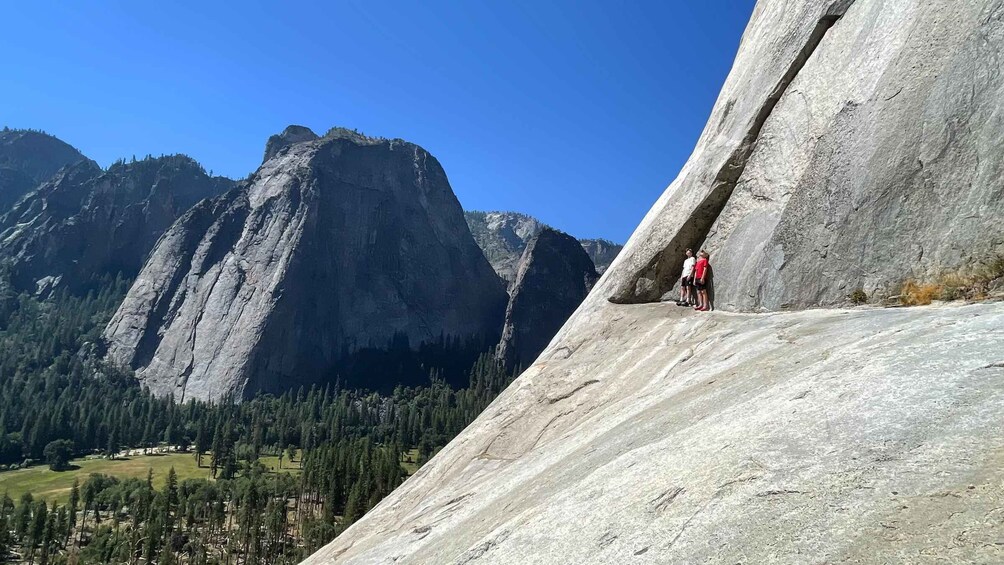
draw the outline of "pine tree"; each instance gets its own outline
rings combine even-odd
[[[32,510],[32,517],[27,539],[27,544],[29,548],[29,565],[33,564],[37,547],[44,542],[44,537],[47,520],[48,507],[44,500],[37,501]]]
[[[34,500],[31,492],[24,492],[20,498],[13,519],[15,536],[20,540],[24,540],[28,532],[31,521],[31,513]]]
[[[106,449],[106,453],[109,459],[114,459],[119,449],[119,440],[118,431],[116,428],[112,428],[111,432],[109,434],[108,439],[108,443]]]
[[[70,535],[74,526],[76,525],[76,515],[80,500],[79,482],[75,477],[71,488],[68,506],[68,526],[64,545],[68,544]]]

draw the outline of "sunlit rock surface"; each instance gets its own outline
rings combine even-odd
[[[728,79],[693,155],[581,307],[531,367],[450,445],[355,525],[304,563],[352,563],[991,563],[1004,561],[1001,533],[1004,520],[1004,303],[897,308],[774,310],[842,304],[859,287],[874,299],[895,292],[904,279],[929,277],[990,259],[1001,250],[1001,60],[1004,2],[986,0],[801,0],[790,2],[759,1]],[[673,288],[684,248],[703,246],[712,250],[719,310],[705,315],[656,301]]]

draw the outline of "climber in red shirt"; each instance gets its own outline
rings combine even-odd
[[[694,285],[697,291],[697,305],[694,310],[701,311],[706,311],[710,310],[709,300],[707,288],[709,271],[710,272],[709,255],[705,250],[701,250],[698,254],[698,258],[694,267]]]

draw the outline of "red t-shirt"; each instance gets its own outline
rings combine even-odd
[[[704,279],[705,277],[709,262],[707,258],[702,257],[697,260],[695,267],[695,274],[696,280],[700,281]]]

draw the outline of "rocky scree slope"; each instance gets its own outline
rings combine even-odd
[[[32,189],[50,178],[62,167],[87,160],[78,150],[53,136],[37,131],[4,128],[0,133],[0,214],[6,212],[15,202]]]
[[[549,228],[544,228],[531,238],[523,253],[511,291],[497,357],[508,367],[527,367],[537,358],[568,318],[579,306],[599,277],[589,257],[576,239],[568,235]]]
[[[891,293],[905,277],[925,277],[994,256],[1004,229],[1000,223],[1000,122],[1004,5],[1001,1],[898,0],[798,1],[757,3],[733,66],[693,155],[591,293],[534,364],[469,427],[394,493],[305,563],[776,563],[1001,562],[1001,469],[1004,462],[1004,304],[991,302],[898,309],[871,308],[771,311],[841,303],[850,288]],[[720,311],[700,315],[655,301],[672,288],[683,248],[703,245],[713,249]]]
[[[216,199],[203,202],[182,217],[163,237],[105,332],[111,359],[135,369],[137,376],[155,392],[182,398],[218,399],[227,394],[246,396],[259,390],[278,391],[338,376],[351,356],[361,350],[385,348],[392,342],[416,349],[427,343],[470,339],[493,343],[498,339],[507,298],[504,286],[475,244],[443,170],[435,158],[416,145],[398,140],[375,139],[336,129],[325,137],[282,146],[244,185]]]
[[[59,171],[54,177],[26,195],[0,219],[0,260],[9,265],[12,283],[21,290],[44,288],[59,281],[75,290],[86,289],[91,282],[104,275],[135,277],[159,237],[184,212],[201,199],[218,195],[234,184],[229,179],[208,176],[200,165],[186,156],[177,155],[116,164],[103,172],[94,162],[84,159]]]

